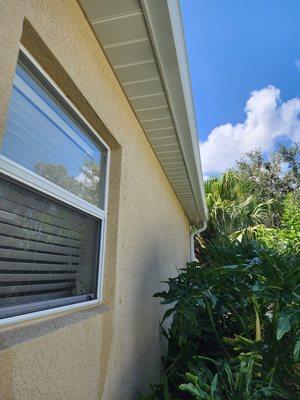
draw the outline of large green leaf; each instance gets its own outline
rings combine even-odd
[[[296,309],[298,310],[287,311],[283,312],[280,316],[278,321],[276,337],[277,337],[277,340],[280,340],[285,334],[291,330],[293,322],[298,321],[299,323],[300,313],[300,309]]]

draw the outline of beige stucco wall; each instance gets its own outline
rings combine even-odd
[[[61,315],[60,320],[53,317],[35,321],[14,327],[0,329],[0,347],[9,347],[0,352],[0,400],[41,400],[45,399],[82,400],[107,399],[115,400],[136,399],[136,390],[145,388],[150,380],[156,380],[160,372],[161,337],[158,323],[163,312],[158,300],[153,299],[152,294],[162,288],[160,282],[176,272],[175,267],[183,266],[189,255],[189,227],[188,222],[142,130],[78,4],[73,0],[0,0],[0,138],[4,127],[9,96],[20,43],[21,40],[61,88],[112,147],[112,161],[110,179],[109,211],[104,286],[104,302],[110,309],[103,309],[88,318],[78,319],[75,324],[70,315]],[[18,330],[22,333],[13,347],[1,345],[1,337],[13,338]],[[60,325],[62,320],[71,322]]]

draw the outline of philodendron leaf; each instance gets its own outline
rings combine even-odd
[[[218,375],[216,373],[211,384],[211,394],[213,395],[217,390],[218,379]]]
[[[277,340],[280,340],[283,336],[286,333],[291,329],[290,318],[290,314],[286,314],[281,316],[280,317],[278,322],[277,331],[277,335],[276,333]]]
[[[292,292],[293,294],[297,299],[298,300],[300,300],[300,284],[298,285],[294,288]]]
[[[191,382],[192,384],[197,385],[199,384],[199,380],[198,376],[194,375],[191,373],[187,372],[185,375],[187,380]]]
[[[239,266],[237,265],[225,265],[227,266],[223,266],[222,269],[226,269],[231,270],[235,269]]]
[[[300,337],[296,342],[294,349],[294,361],[298,363],[299,361],[300,363]]]
[[[206,297],[210,300],[212,307],[213,308],[214,308],[216,304],[218,299],[217,298],[210,290],[206,290],[208,291],[204,291],[206,292],[204,293]]]
[[[234,383],[233,376],[232,372],[228,364],[226,363],[225,362],[224,368],[225,374],[226,372],[227,380],[232,390],[233,386],[234,388]]]
[[[177,308],[176,306],[172,308],[167,310],[164,315],[163,319],[162,319],[161,323],[163,323],[165,320],[166,319],[171,315],[174,313]]]
[[[280,340],[286,333],[290,331],[292,324],[296,319],[300,317],[300,310],[292,310],[294,311],[286,312],[282,313],[278,321],[277,330],[277,335],[276,333],[277,340]]]
[[[196,396],[197,399],[205,399],[206,395],[206,393],[201,390],[201,391],[197,388],[191,383],[187,384],[182,384],[178,387],[183,391],[186,391],[195,396]]]

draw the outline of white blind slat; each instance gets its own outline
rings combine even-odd
[[[42,243],[38,241],[31,240],[27,240],[0,235],[0,247],[8,247],[17,249],[21,249],[25,251],[32,251],[36,253],[44,252],[47,253],[60,254],[70,256],[77,256],[81,253],[81,249],[58,245],[46,243]]]
[[[72,239],[41,232],[41,231],[37,232],[34,230],[24,228],[6,224],[0,222],[0,235],[7,235],[24,239],[37,240],[41,242],[47,242],[53,244],[78,248],[80,247],[80,241]]]
[[[4,284],[1,288],[1,294],[22,293],[29,292],[29,293],[37,291],[43,291],[59,289],[71,289],[74,285],[74,283],[70,282],[64,282],[60,283],[52,283],[24,285],[18,285],[4,286]]]
[[[7,261],[0,261],[0,271],[9,271],[14,274],[17,271],[30,271],[34,272],[39,271],[50,272],[73,271],[77,272],[79,268],[83,268],[83,265],[77,264],[53,264],[33,262]]]
[[[65,280],[67,281],[76,279],[76,273],[49,273],[45,274],[33,273],[7,273],[5,274],[0,272],[0,282],[2,283],[13,282],[27,282],[46,281],[44,280],[51,281]]]

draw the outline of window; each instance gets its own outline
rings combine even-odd
[[[101,299],[101,276],[106,218],[107,171],[109,150],[107,146],[69,102],[25,50],[21,49],[15,75],[9,107],[6,127],[0,145],[0,322],[15,321],[48,313],[96,303]]]

